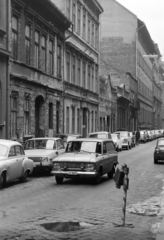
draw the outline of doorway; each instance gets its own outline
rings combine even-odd
[[[42,96],[38,96],[35,100],[35,137],[44,137],[45,135],[45,105],[44,98]]]

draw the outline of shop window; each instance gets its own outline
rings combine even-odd
[[[49,129],[53,129],[53,103],[49,103]]]
[[[17,137],[17,117],[18,101],[18,96],[17,92],[13,92],[11,98],[11,137]]]
[[[26,99],[25,97],[24,104],[24,135],[28,135],[29,134],[30,122],[30,111],[29,104],[30,106],[29,101],[30,103],[29,98],[28,96]]]

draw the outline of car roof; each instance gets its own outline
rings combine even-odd
[[[88,135],[94,134],[107,133],[112,134],[110,132],[106,131],[100,131],[96,132],[93,132]]]
[[[56,137],[41,137],[39,138],[31,138],[26,141],[33,140],[57,140],[62,138]]]
[[[74,141],[72,142],[77,141],[77,142],[80,141],[93,142],[98,142],[111,141],[112,143],[112,139],[106,139],[102,138],[104,139],[100,138],[81,138],[77,139],[74,139],[69,141],[69,142]]]
[[[14,145],[18,145],[22,146],[19,142],[11,140],[4,139],[0,139],[0,144],[6,145],[6,146],[10,147]]]

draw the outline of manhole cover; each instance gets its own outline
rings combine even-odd
[[[54,232],[66,232],[75,231],[86,228],[92,227],[95,225],[83,222],[51,222],[53,223],[49,223],[41,224],[42,228],[43,227],[47,230]]]

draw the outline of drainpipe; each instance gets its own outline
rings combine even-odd
[[[9,139],[9,89],[10,75],[9,71],[10,67],[10,56],[9,56],[7,61],[6,76],[6,125],[5,123],[6,127],[6,139]],[[6,5],[7,12],[6,16],[7,24],[7,51],[10,51],[9,47],[10,41],[10,19],[11,21],[10,14],[11,11],[10,6],[10,0],[8,0],[6,1],[7,7]]]

